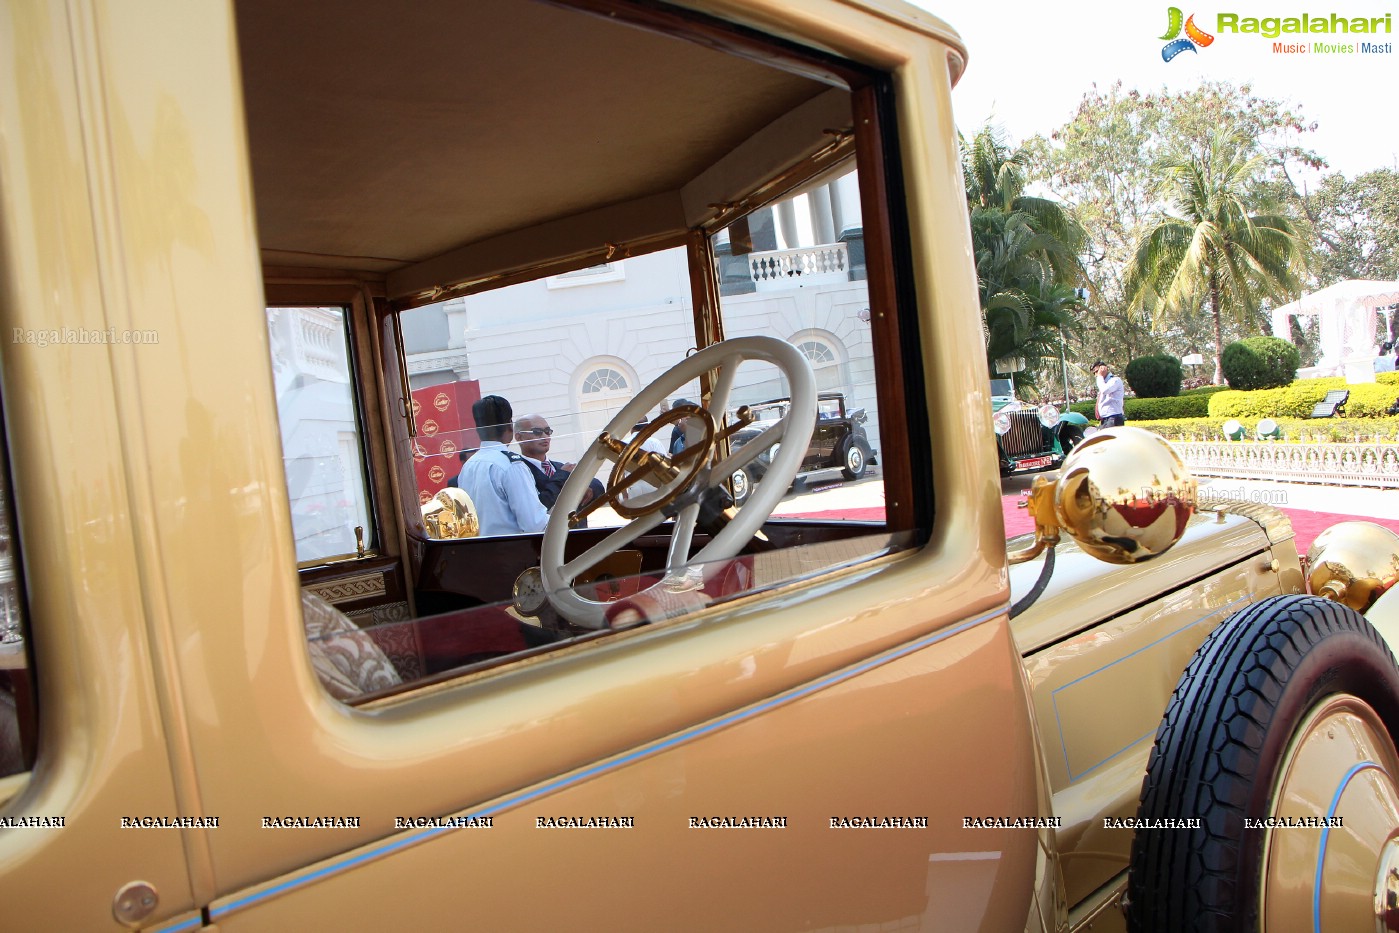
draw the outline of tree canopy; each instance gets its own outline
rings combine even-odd
[[[1161,167],[1208,156],[1211,137],[1221,132],[1234,136],[1251,167],[1243,195],[1251,214],[1274,211],[1266,203],[1277,200],[1290,175],[1318,170],[1323,161],[1303,144],[1313,126],[1301,116],[1299,108],[1255,94],[1251,87],[1209,81],[1183,93],[1129,91],[1119,82],[1105,89],[1093,88],[1084,97],[1073,119],[1048,136],[1031,138],[1023,148],[1028,179],[1052,191],[1071,208],[1087,233],[1083,263],[1095,297],[1086,312],[1079,356],[1120,360],[1166,349],[1178,355],[1205,350],[1200,335],[1209,333],[1212,316],[1201,304],[1160,307],[1150,290],[1129,299],[1126,277],[1137,252],[1139,238],[1163,211]],[[1265,323],[1255,303],[1239,315],[1227,314],[1220,323],[1228,340],[1258,332]]]
[[[988,369],[994,372],[997,359],[1020,358],[1026,363],[1022,382],[1039,383],[1046,371],[1058,365],[1063,329],[1076,330],[1081,301],[1075,288],[1086,281],[1079,257],[1085,234],[1071,212],[1055,201],[1025,194],[1024,155],[1011,150],[997,131],[987,126],[971,140],[962,139],[963,168],[987,344]]]
[[[1150,305],[1162,319],[1173,312],[1207,306],[1212,324],[1216,383],[1222,379],[1223,317],[1228,314],[1243,322],[1255,315],[1263,298],[1283,303],[1298,290],[1303,253],[1292,221],[1281,213],[1253,213],[1259,199],[1254,190],[1262,171],[1263,156],[1253,151],[1247,140],[1235,133],[1216,131],[1210,135],[1205,150],[1158,163],[1158,196],[1167,207],[1143,229],[1124,283],[1126,301],[1132,306],[1150,295]]]

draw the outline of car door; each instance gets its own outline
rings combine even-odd
[[[13,690],[24,762],[0,781],[0,885],[6,929],[91,930],[164,923],[198,926],[199,908],[217,894],[208,842],[218,823],[203,806],[185,720],[198,713],[175,686],[173,668],[202,664],[198,643],[182,654],[169,639],[184,570],[207,579],[221,565],[221,532],[195,536],[180,561],[162,561],[158,516],[176,527],[205,523],[191,508],[183,475],[228,497],[219,463],[247,455],[228,422],[243,377],[215,367],[195,374],[182,354],[175,281],[218,281],[229,245],[246,247],[246,217],[233,194],[241,185],[221,140],[206,148],[187,117],[207,129],[197,108],[185,109],[150,91],[162,85],[133,55],[98,55],[96,49],[134,49],[142,28],[178,41],[179,55],[222,63],[227,94],[228,17],[182,7],[152,18],[150,8],[22,3],[0,6],[0,58],[8,78],[0,84],[0,289],[7,338],[0,349],[9,475],[3,509],[14,513],[5,544],[3,668]],[[202,301],[210,314],[257,294],[250,281],[245,288],[206,289]],[[200,384],[190,393],[152,385],[147,374],[172,372]],[[149,421],[141,395],[167,391],[172,404]],[[227,447],[219,461],[202,461],[203,451]],[[202,396],[216,390],[223,397],[211,408]],[[227,107],[215,122],[229,128]]]

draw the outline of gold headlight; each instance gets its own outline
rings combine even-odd
[[[428,536],[435,539],[450,539],[476,537],[479,533],[479,520],[474,504],[467,493],[455,487],[449,487],[442,490],[422,506],[422,512]]]
[[[1341,602],[1363,613],[1387,590],[1399,580],[1399,535],[1376,524],[1362,521],[1338,523],[1318,535],[1308,550],[1307,559],[1309,588],[1313,594]]]
[[[1197,501],[1197,483],[1177,453],[1163,438],[1141,429],[1125,427],[1101,431],[1076,447],[1063,465],[1056,490],[1055,509],[1059,524],[1088,553],[1107,562],[1123,564],[1141,562],[1165,552],[1181,538]]]

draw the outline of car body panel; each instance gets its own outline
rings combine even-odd
[[[1013,650],[1004,616],[987,618],[921,649],[907,646],[866,674],[848,670],[758,705],[711,722],[594,766],[619,770],[608,778],[573,772],[472,809],[495,814],[492,829],[458,829],[379,859],[369,859],[315,879],[288,895],[263,889],[237,894],[210,911],[223,929],[278,929],[310,911],[329,923],[446,928],[469,903],[473,921],[485,927],[538,929],[615,926],[621,908],[630,927],[708,929],[720,926],[777,930],[803,928],[811,916],[848,925],[936,920],[942,930],[1024,927],[1022,898],[991,903],[994,892],[1031,890],[1035,853],[991,830],[973,838],[1002,858],[963,860],[948,857],[971,842],[955,821],[924,831],[832,830],[830,818],[882,813],[919,815],[930,808],[922,787],[951,783],[964,768],[979,767],[975,722],[945,713],[951,689],[1019,692],[1003,657]],[[960,804],[974,812],[996,812],[1009,800],[1029,812],[1036,807],[1033,757],[1022,755]],[[385,898],[366,903],[354,893],[366,889],[426,893],[423,877],[448,864],[478,866],[458,876],[447,896]],[[536,828],[540,817],[634,815],[636,829],[615,831]],[[691,817],[784,815],[787,827],[748,832],[690,827]],[[1001,671],[987,681],[945,677],[944,651],[967,661],[967,671]],[[764,862],[781,862],[787,869],[769,878],[741,870],[751,851]],[[555,866],[549,897],[536,896],[542,866]],[[656,871],[656,851],[671,852],[679,871]],[[696,877],[722,894],[695,898]],[[906,740],[910,717],[923,740],[911,747]],[[411,835],[403,832],[384,841],[389,846]],[[830,756],[833,746],[845,750],[839,762]],[[772,768],[773,749],[784,764]],[[915,772],[925,783],[902,779]],[[304,874],[277,882],[296,884]]]
[[[1073,854],[1063,862],[1068,902],[1076,904],[1118,874],[1129,855],[1132,832],[1103,826],[1104,818],[1126,819],[1135,815],[1140,787],[1130,776],[1142,774],[1162,712],[1189,660],[1205,637],[1231,614],[1253,602],[1282,591],[1280,575],[1272,570],[1269,538],[1255,521],[1239,516],[1195,515],[1185,536],[1163,560],[1118,569],[1109,587],[1100,563],[1069,543],[1058,548],[1055,578],[1042,600],[1016,618],[1014,625],[1029,676],[1052,790],[1054,813],[1063,820],[1056,837],[1060,853]],[[1013,569],[1013,589],[1028,588],[1036,562]],[[1082,593],[1087,589],[1095,593],[1093,621],[1084,625]],[[1162,578],[1195,580],[1189,588],[1175,588]],[[1142,602],[1142,592],[1154,588],[1162,596]]]

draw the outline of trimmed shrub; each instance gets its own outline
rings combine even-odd
[[[1181,395],[1198,395],[1207,397],[1221,391],[1225,391],[1229,390],[1229,386],[1211,385],[1207,385],[1199,387],[1183,390]]]
[[[1179,396],[1183,377],[1182,365],[1179,359],[1168,354],[1158,354],[1136,358],[1129,362],[1125,369],[1124,375],[1134,394],[1138,399],[1172,397]]]
[[[1343,378],[1333,378],[1302,380],[1284,388],[1249,392],[1227,391],[1209,396],[1208,416],[1212,418],[1256,419],[1266,417],[1308,419],[1314,406],[1323,399],[1328,391],[1349,388],[1350,396],[1345,408],[1346,418],[1385,418],[1388,409],[1399,396],[1399,380],[1386,380],[1372,384],[1346,385]],[[1399,374],[1381,374],[1394,377]]]
[[[1290,342],[1275,337],[1255,336],[1228,345],[1223,352],[1221,363],[1224,376],[1230,387],[1239,390],[1254,390],[1286,386],[1295,380],[1300,361],[1300,353]]]
[[[1318,440],[1325,442],[1354,442],[1358,436],[1362,442],[1372,442],[1377,434],[1384,442],[1399,443],[1399,417],[1362,419],[1276,419],[1283,432],[1283,440],[1293,442],[1310,442]],[[1132,425],[1150,430],[1170,440],[1191,440],[1196,439],[1223,440],[1222,426],[1227,419],[1221,418],[1179,419],[1136,423]],[[1253,437],[1258,421],[1253,419],[1238,419],[1243,422],[1249,437]]]

